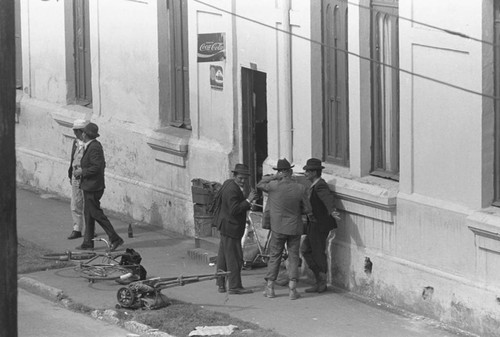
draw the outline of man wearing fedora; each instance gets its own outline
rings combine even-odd
[[[266,281],[264,296],[271,298],[275,297],[274,286],[278,274],[285,245],[286,244],[288,251],[289,297],[292,300],[298,299],[300,296],[296,289],[297,284],[299,277],[299,253],[301,237],[303,233],[303,226],[302,215],[310,213],[310,208],[305,187],[292,178],[293,168],[290,164],[287,159],[279,159],[277,165],[273,169],[278,172],[274,175],[264,176],[261,181],[257,184],[258,188],[268,193],[268,198],[267,202],[269,206],[271,223],[270,254],[267,273],[265,277]]]
[[[302,243],[301,250],[303,256],[307,264],[313,273],[315,278],[315,286],[305,289],[305,292],[311,293],[314,292],[321,293],[327,290],[327,279],[326,274],[328,269],[327,264],[326,248],[327,240],[330,231],[337,227],[336,219],[340,220],[338,211],[336,211],[334,198],[333,194],[325,180],[321,178],[323,167],[320,159],[315,158],[310,158],[304,167],[306,177],[311,183],[308,193],[310,202],[312,209],[312,217],[309,218],[309,224],[306,229],[306,235]]]
[[[105,168],[105,161],[103,149],[101,143],[95,139],[100,136],[98,132],[98,126],[93,123],[88,123],[83,129],[84,152],[81,161],[81,167],[74,170],[74,175],[80,178],[81,182],[80,186],[83,191],[84,199],[84,212],[86,225],[83,243],[76,249],[89,250],[93,249],[94,245],[93,239],[95,232],[95,222],[97,221],[104,230],[108,236],[111,244],[111,251],[115,250],[124,243],[123,239],[117,234],[109,220],[104,213],[100,206],[100,200],[104,192],[105,186],[104,172]]]
[[[80,187],[80,178],[73,175],[73,171],[79,167],[83,153],[84,144],[82,138],[83,129],[89,122],[82,119],[76,119],[73,124],[72,128],[76,138],[73,141],[70,161],[70,165],[68,171],[68,175],[72,188],[71,201],[70,206],[73,222],[73,229],[71,233],[68,237],[69,240],[80,238],[82,237],[82,232],[84,223],[83,206],[83,193]]]
[[[245,294],[252,293],[252,290],[243,288],[241,277],[241,270],[243,266],[243,254],[241,242],[245,230],[246,222],[246,214],[256,196],[256,192],[252,189],[246,198],[244,192],[245,184],[247,183],[250,172],[247,165],[241,164],[236,164],[233,173],[233,177],[224,182],[219,193],[220,197],[220,204],[218,213],[214,220],[214,224],[220,232],[220,240],[217,258],[217,270],[230,272],[227,278],[228,288],[227,290],[229,294]],[[222,277],[217,279],[218,292],[226,292],[226,279]]]

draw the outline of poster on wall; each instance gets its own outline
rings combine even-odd
[[[198,43],[197,62],[210,62],[223,61],[225,58],[225,33],[212,33],[208,34],[198,34]]]
[[[211,88],[215,90],[223,90],[223,81],[224,77],[223,73],[223,69],[221,66],[211,65],[210,66],[210,80]]]

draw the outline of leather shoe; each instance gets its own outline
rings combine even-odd
[[[226,291],[226,287],[222,286],[219,286],[218,288],[218,292],[221,293],[225,293]]]
[[[124,243],[123,239],[119,238],[119,239],[111,243],[110,251],[114,251],[120,246],[124,244]]]
[[[78,250],[92,250],[95,248],[92,246],[88,246],[83,244],[81,245],[76,247],[75,249]]]
[[[68,235],[67,239],[71,240],[75,239],[83,237],[82,236],[82,235],[80,231],[77,231],[73,230],[69,236]]]
[[[241,288],[237,288],[235,289],[229,289],[228,293],[231,294],[235,294],[239,295],[244,294],[249,294],[254,292],[250,289]]]

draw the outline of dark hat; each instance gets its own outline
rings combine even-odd
[[[306,165],[302,168],[305,170],[313,170],[324,169],[324,166],[321,165],[321,160],[316,158],[311,158],[307,160]]]
[[[286,170],[290,169],[294,167],[294,165],[292,165],[292,167],[286,158],[282,159],[278,159],[277,167],[272,168],[275,170]]]
[[[236,164],[234,170],[231,172],[245,175],[250,175],[250,172],[248,166],[244,164],[238,163],[240,164]]]
[[[83,129],[83,131],[89,138],[94,139],[100,136],[98,132],[98,126],[94,123],[88,123]]]

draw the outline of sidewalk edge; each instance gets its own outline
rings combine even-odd
[[[116,312],[113,310],[98,310],[79,303],[74,302],[60,289],[52,287],[36,280],[26,276],[20,276],[18,279],[18,287],[19,287],[31,293],[57,303],[61,303],[66,308],[73,311],[73,307],[77,306],[81,308],[80,313],[89,315],[91,317],[97,320],[102,320],[115,325],[122,327],[132,333],[138,334],[142,337],[176,337],[164,332],[160,331],[144,324],[134,321],[129,321],[121,322],[116,316]]]

